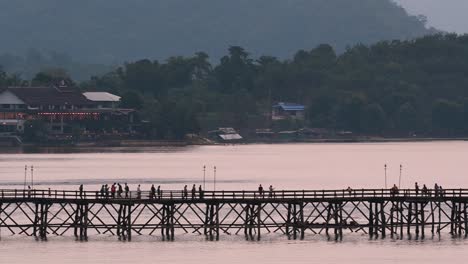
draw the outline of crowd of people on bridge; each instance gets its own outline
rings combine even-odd
[[[434,189],[429,189],[424,183],[422,188],[421,189],[418,183],[419,182],[415,182],[414,188],[414,192],[413,194],[417,196],[423,196],[432,197],[433,192],[434,193],[434,197],[442,197],[445,195],[445,191],[441,186],[436,183],[434,185]],[[394,196],[398,195],[400,192],[399,188],[398,188],[395,183],[391,189],[390,187],[390,193],[393,197]],[[408,192],[411,190],[405,190],[405,195],[411,195],[412,193]]]
[[[128,183],[123,184],[115,182],[111,185],[105,184],[95,193],[96,198],[114,199],[132,198],[140,199],[145,198],[152,199],[175,198],[175,199],[179,198],[183,200],[196,199],[203,199],[205,195],[205,192],[200,184],[197,189],[195,184],[192,185],[190,192],[186,184],[180,192],[172,190],[164,193],[160,184],[156,188],[154,184],[152,184],[147,193],[147,197],[143,195],[142,189],[139,183],[136,189],[136,192],[131,192]],[[265,197],[272,198],[276,197],[274,189],[271,184],[266,192],[261,184],[258,186],[258,197],[267,198]],[[81,184],[78,189],[79,196],[82,197],[86,195],[83,184]]]
[[[139,183],[136,189],[136,196],[130,192],[130,186],[126,183],[123,185],[119,183],[114,183],[111,185],[105,184],[101,186],[99,192],[96,192],[96,198],[113,198],[111,199],[119,198],[135,198],[139,199],[146,198],[141,194],[143,194],[142,189]],[[189,199],[188,187],[186,184],[180,193],[175,194],[171,191],[164,197],[163,191],[160,184],[156,187],[152,184],[148,192],[147,199],[163,199],[163,197],[169,198],[180,198],[185,200]],[[194,183],[191,190],[191,199],[197,199],[195,198],[203,199],[204,195],[204,191],[201,185],[197,189]],[[82,196],[83,190],[83,185],[80,185],[79,190],[80,196]]]

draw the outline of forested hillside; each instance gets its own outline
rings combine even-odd
[[[213,64],[206,53],[201,52],[191,56],[176,56],[162,61],[145,59],[127,63],[116,70],[93,78],[80,84],[83,90],[105,90],[122,96],[122,107],[136,108],[140,110],[142,118],[149,121],[148,136],[160,138],[179,138],[190,132],[206,131],[219,126],[231,126],[243,129],[267,128],[282,129],[293,129],[305,126],[351,131],[358,134],[397,136],[419,135],[432,136],[451,136],[468,135],[468,36],[446,35],[439,34],[408,41],[386,41],[371,45],[355,45],[339,55],[330,45],[322,44],[313,49],[297,51],[292,58],[284,60],[268,56],[254,57],[247,50],[239,46],[232,46],[217,64]],[[307,106],[306,121],[300,122],[270,123],[268,116],[273,102],[297,102]],[[32,85],[46,85],[66,78],[65,72],[39,73],[32,81]],[[28,85],[29,81],[0,72],[0,88],[11,85]]]
[[[214,58],[220,58],[229,45],[243,46],[255,55],[270,55],[282,58],[290,57],[298,49],[309,49],[321,43],[328,43],[341,52],[346,46],[358,43],[373,43],[380,40],[403,39],[411,38],[429,33],[421,19],[409,15],[390,0],[238,0],[234,1],[226,0],[82,0],[78,1],[66,0],[0,0],[0,24],[5,35],[0,45],[0,54],[9,53],[24,56],[29,49],[50,52],[66,53],[77,62],[100,63],[111,63],[144,58],[162,59],[175,54],[188,55],[198,51],[204,51]],[[0,61],[4,67],[10,68]]]
[[[266,56],[252,57],[241,47],[233,46],[217,65],[211,65],[206,54],[200,53],[190,57],[173,57],[164,62],[142,60],[126,64],[117,71],[95,78],[83,84],[86,89],[104,89],[123,95],[124,106],[140,108],[146,119],[151,120],[157,136],[182,135],[186,132],[211,129],[217,126],[233,126],[239,128],[265,128],[271,126],[267,118],[272,102],[292,102],[305,104],[307,108],[307,117],[304,123],[297,124],[293,122],[284,125],[282,129],[292,129],[303,126],[354,131],[353,133],[395,136],[421,135],[432,136],[468,135],[468,36],[446,35],[434,35],[410,41],[385,41],[370,46],[356,45],[339,56],[330,45],[321,45],[311,50],[299,50],[289,61]]]

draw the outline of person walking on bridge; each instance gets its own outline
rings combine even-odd
[[[269,188],[269,198],[273,198],[273,195],[274,189],[272,185],[270,185]]]
[[[204,198],[204,192],[201,185],[199,185],[199,198],[202,199]]]
[[[261,196],[262,198],[263,194],[263,190],[264,190],[261,184],[260,184],[258,188],[259,196]]]
[[[155,198],[155,192],[156,190],[153,183],[150,190],[150,194],[149,198],[151,199]],[[158,193],[159,191],[159,186],[158,188]]]
[[[427,196],[428,194],[428,189],[426,185],[424,184],[423,183],[422,194],[423,196]]]
[[[158,199],[162,199],[162,192],[161,187],[162,186],[158,185],[157,190]]]
[[[141,189],[140,184],[138,184],[137,191],[137,199],[141,199]]]
[[[116,183],[113,183],[111,187],[111,197],[114,198],[115,198],[116,188]]]
[[[185,185],[183,191],[183,199],[187,199],[188,197],[188,192],[187,185]]]
[[[415,182],[415,193],[417,197],[419,193],[419,186],[417,182]]]
[[[438,197],[439,195],[439,187],[437,183],[435,183],[434,188],[434,193],[435,197]]]
[[[102,185],[100,190],[100,194],[103,199],[105,196],[105,185]]]
[[[121,184],[119,182],[118,185],[118,197],[121,198],[122,198],[123,189]]]
[[[79,189],[79,194],[80,198],[83,198],[83,188],[84,190],[83,184],[80,184]]]
[[[196,186],[194,183],[191,190],[192,198],[192,200],[194,200],[196,196]]]
[[[124,186],[125,192],[125,198],[128,198],[129,196],[129,190],[130,192],[129,187],[127,183],[125,183],[125,188]]]

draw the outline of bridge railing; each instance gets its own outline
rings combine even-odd
[[[328,190],[301,190],[249,191],[202,191],[196,190],[193,194],[191,190],[162,190],[159,192],[144,191],[138,192],[137,191],[121,192],[82,191],[39,189],[2,189],[0,192],[0,198],[3,199],[13,198],[18,199],[31,199],[35,198],[52,199],[69,199],[92,200],[100,199],[139,200],[188,200],[195,199],[214,200],[221,199],[225,200],[230,199],[325,199],[341,198],[343,199],[362,198],[380,198],[403,197],[410,198],[433,197],[456,198],[464,197],[468,198],[468,189],[450,189],[438,190],[428,189],[427,191],[411,189],[402,189],[397,191],[388,189],[350,189]]]

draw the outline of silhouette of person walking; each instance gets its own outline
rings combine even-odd
[[[204,198],[204,192],[201,185],[199,185],[199,198],[202,199]]]
[[[192,200],[195,199],[196,195],[196,186],[194,183],[191,190],[192,198]]]

